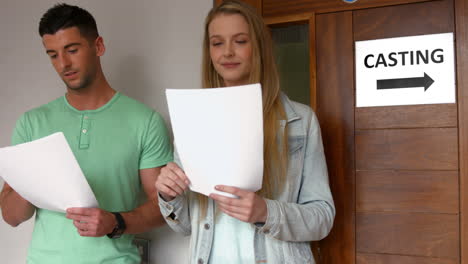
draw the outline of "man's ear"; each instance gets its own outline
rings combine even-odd
[[[100,36],[99,35],[96,39],[94,44],[96,48],[96,52],[97,56],[100,56],[104,55],[105,51],[105,47],[103,38]]]

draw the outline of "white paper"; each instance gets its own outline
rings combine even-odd
[[[0,149],[0,176],[17,192],[28,201],[39,208],[62,212],[71,207],[98,207],[98,203],[81,170],[62,132],[59,132],[43,138],[30,142]]]
[[[263,176],[263,123],[261,86],[257,84],[224,88],[200,89],[167,89],[166,92],[171,122],[174,134],[175,143],[183,168],[191,183],[189,189],[204,194],[217,193],[233,197],[232,196],[215,190],[214,185],[223,185],[234,186],[245,190],[256,191],[261,188]]]

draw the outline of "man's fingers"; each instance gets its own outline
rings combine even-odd
[[[99,236],[97,233],[97,226],[89,223],[90,222],[82,222],[74,220],[73,223],[77,230],[81,237],[82,236],[91,237],[95,237]]]
[[[99,216],[100,212],[100,209],[96,208],[68,208],[66,211],[66,218],[74,220],[83,221],[89,221],[95,216]]]
[[[77,220],[73,221],[73,223],[76,228],[80,230],[84,230],[89,231],[87,230],[95,231],[96,229],[96,225],[93,224],[88,222],[76,221]]]
[[[98,237],[98,234],[97,236],[96,231],[86,230],[82,230],[78,229],[78,232],[80,236],[89,237]]]
[[[99,217],[102,211],[98,208],[68,208],[66,211],[66,218],[82,222],[95,222],[94,219]]]
[[[84,222],[80,222],[80,221],[75,220],[74,219],[73,224],[77,229],[86,230],[86,226],[85,226]]]
[[[79,215],[92,215],[95,210],[95,208],[81,208],[75,207],[73,208],[68,208],[66,211],[67,213]]]
[[[91,217],[90,216],[75,214],[67,213],[66,216],[66,218],[73,220],[85,222],[89,222],[91,219]]]

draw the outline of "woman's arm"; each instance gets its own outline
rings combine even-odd
[[[265,224],[259,228],[261,231],[279,240],[292,241],[313,241],[320,240],[327,236],[332,227],[335,215],[335,209],[330,189],[326,163],[319,124],[316,116],[312,113],[306,140],[304,166],[302,172],[301,186],[299,192],[297,203],[289,203],[266,199],[268,215]]]
[[[217,189],[224,192],[231,193],[239,198],[231,198],[216,194],[211,194],[210,197],[216,201],[219,208],[225,213],[242,221],[252,223],[265,234],[284,241],[315,241],[324,238],[331,230],[335,214],[335,210],[328,182],[328,176],[319,126],[316,117],[312,114],[306,140],[304,162],[298,199],[294,202],[284,202],[276,200],[271,200],[263,198],[252,192],[233,187],[220,185]]]
[[[158,202],[163,218],[173,230],[187,236],[191,234],[191,225],[188,196],[187,192],[189,181],[183,170],[182,170],[177,163],[180,163],[177,151],[174,151],[174,157],[175,163],[169,163],[163,168],[155,184],[158,194]]]
[[[166,201],[158,194],[159,206],[162,214],[164,218],[167,223],[173,230],[186,236],[191,235],[191,219],[189,209],[189,203],[187,194],[183,194],[176,197],[170,201]]]

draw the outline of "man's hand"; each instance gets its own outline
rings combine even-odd
[[[73,223],[81,236],[92,237],[100,237],[108,234],[112,232],[117,223],[115,216],[111,213],[98,208],[67,208],[66,218],[73,220]]]

